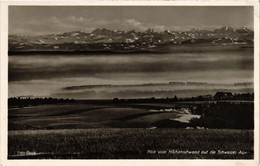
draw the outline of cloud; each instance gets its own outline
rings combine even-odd
[[[163,31],[167,29],[173,29],[170,27],[166,27],[162,25],[158,25],[140,22],[140,21],[133,19],[126,19],[122,20],[118,19],[112,20],[100,20],[88,19],[81,17],[77,17],[71,16],[67,18],[58,19],[57,17],[52,17],[46,20],[29,20],[25,22],[21,23],[17,23],[14,25],[9,26],[9,30],[10,34],[36,35],[42,35],[56,33],[61,33],[81,30],[86,32],[90,32],[97,28],[105,28],[113,30],[117,29],[118,30],[129,30],[144,31],[149,29],[153,29],[157,31]]]
[[[99,59],[95,56],[23,56],[19,57],[11,56],[9,58],[9,81],[33,80],[42,79],[82,77],[108,77],[113,78],[113,75],[117,74],[124,75],[131,74],[136,75],[140,74],[149,75],[156,73],[172,75],[178,73],[180,73],[210,71],[243,71],[241,70],[249,71],[253,71],[253,54],[250,52],[245,53],[236,51],[231,55],[227,52],[222,51],[221,53],[210,53],[199,54],[198,52],[181,54],[183,53],[169,54],[165,54],[156,56],[140,55],[142,54],[125,56],[118,55],[112,56],[105,56],[99,55]],[[229,56],[227,61],[227,55]]]
[[[97,28],[102,28],[124,30],[131,30],[144,31],[148,29],[153,29],[157,31],[163,31],[168,29],[180,31],[178,30],[186,30],[194,28],[199,28],[192,26],[185,27],[175,26],[168,26],[155,24],[147,22],[143,22],[139,20],[131,18],[125,19],[115,19],[109,20],[97,19],[87,18],[82,16],[78,17],[72,15],[65,17],[59,18],[55,16],[39,20],[35,20],[31,19],[16,22],[12,22],[9,26],[9,30],[10,34],[38,35],[48,34],[55,33],[62,33],[72,31],[82,30],[83,31],[90,32]],[[214,25],[210,27],[203,27],[209,29],[213,27],[219,27],[218,25]]]
[[[128,19],[123,21],[124,26],[132,27],[134,29],[143,31],[149,28],[149,26],[148,28],[146,24],[145,26],[145,24],[134,19]]]

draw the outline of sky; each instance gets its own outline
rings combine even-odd
[[[9,6],[9,34],[38,35],[42,35],[56,33],[61,33],[82,30],[80,31],[90,32],[97,28],[105,28],[113,30],[131,30],[144,31],[150,28],[158,31],[162,31],[167,29],[179,31],[184,30],[188,30],[193,28],[206,29],[210,30],[224,26],[229,26],[235,28],[245,27],[253,30],[253,7],[241,7],[237,6],[225,7],[202,6],[190,7],[180,7],[166,6],[146,7],[144,6],[140,7],[134,6],[130,7],[100,6],[93,7],[87,6],[69,6],[71,7],[57,6],[53,7],[49,6],[42,7],[36,6]]]

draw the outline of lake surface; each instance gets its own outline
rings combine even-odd
[[[100,98],[123,97],[127,98],[144,97],[164,97],[178,95],[183,97],[196,95],[201,91],[202,94],[213,93],[220,89],[232,89],[236,92],[244,91],[247,92],[252,91],[252,87],[234,87],[232,83],[247,82],[253,82],[253,74],[254,62],[253,49],[247,48],[230,51],[216,51],[175,53],[155,54],[114,54],[77,55],[73,54],[69,55],[46,55],[42,54],[32,55],[15,55],[9,56],[9,97],[20,96],[58,97],[73,98]],[[169,84],[169,82],[202,82],[207,83],[220,84],[218,85],[177,85]],[[71,89],[67,87],[75,87]]]

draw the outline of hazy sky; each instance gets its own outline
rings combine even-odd
[[[129,30],[133,29],[141,31],[151,28],[160,31],[167,29],[176,30],[184,30],[194,28],[210,29],[214,28],[218,28],[222,26],[230,26],[234,28],[246,27],[252,29],[253,29],[253,7],[81,7],[27,7],[11,6],[9,9],[9,34],[14,34],[37,35],[53,33],[60,33],[78,30],[89,32],[96,28],[100,28],[102,27],[110,29]]]

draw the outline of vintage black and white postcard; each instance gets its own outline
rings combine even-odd
[[[257,165],[259,157],[258,143],[259,139],[259,3],[251,1],[225,2],[114,2],[48,2],[6,2],[2,3],[1,44],[1,165],[26,165],[30,164],[49,165],[53,164],[96,165],[154,165],[167,164],[204,165],[208,164],[217,165]]]

